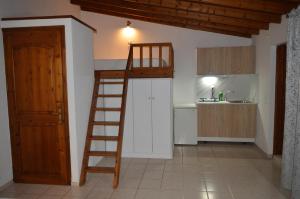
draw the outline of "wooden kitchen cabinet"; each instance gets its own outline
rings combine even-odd
[[[213,137],[224,138],[255,138],[256,134],[256,114],[257,104],[202,104],[198,104],[198,137],[202,137],[209,138]]]
[[[255,46],[244,46],[242,47],[230,47],[208,48],[197,48],[197,75],[219,75],[242,74],[255,74]]]

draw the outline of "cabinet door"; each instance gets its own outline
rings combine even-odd
[[[213,74],[215,75],[220,74],[224,74],[226,73],[225,56],[225,48],[201,48],[197,49],[197,74],[200,75],[204,75]]]
[[[171,126],[172,112],[171,83],[172,81],[169,79],[153,79],[152,82],[152,122],[153,144],[153,154],[171,154],[172,146],[172,142],[173,138]]]
[[[175,140],[175,144],[187,144],[196,145],[197,143],[197,113],[196,108],[176,108],[174,111],[174,128]]]
[[[210,48],[201,48],[197,49],[197,65],[198,69],[197,71],[198,75],[207,75],[212,74],[216,75],[233,74],[255,74],[255,48],[252,46],[245,46],[243,47],[232,47]]]
[[[133,145],[134,141],[133,132],[133,80],[129,80],[128,82],[127,99],[126,106],[125,123],[124,127],[123,146],[122,151],[124,154],[133,153]]]
[[[152,137],[151,114],[151,79],[134,79],[133,82],[133,126],[134,130],[133,132],[134,151],[135,153],[152,154]]]
[[[222,116],[220,110],[222,110],[222,105],[217,105],[219,104],[214,105],[210,104],[199,104],[198,107],[198,137],[218,137],[222,134],[219,132],[222,132],[220,127],[223,122]]]

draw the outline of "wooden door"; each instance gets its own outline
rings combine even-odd
[[[275,98],[275,105],[274,126],[274,135],[273,154],[276,155],[280,155],[282,154],[283,146],[284,124],[285,116],[285,98],[286,76],[286,72],[287,52],[287,48],[286,44],[283,44],[277,47],[276,72],[276,77]]]
[[[14,179],[14,182],[56,184],[70,184],[70,162],[69,157],[67,103],[65,77],[65,59],[64,26],[58,26],[56,27],[12,28],[3,30],[5,50],[5,56],[9,112],[12,150]]]

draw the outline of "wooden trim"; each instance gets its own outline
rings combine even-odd
[[[75,20],[85,26],[89,28],[95,32],[97,32],[97,30],[91,26],[84,22],[74,16],[70,15],[58,15],[56,16],[45,16],[29,17],[16,17],[4,18],[0,19],[3,21],[7,21],[24,20],[31,20],[48,19],[55,19],[70,18]]]
[[[159,46],[159,67],[162,67],[163,66],[162,61],[162,46]]]
[[[129,74],[129,78],[173,78],[173,75],[174,71],[172,68],[168,67],[157,67],[147,68],[143,67],[145,68],[135,68],[129,71],[128,76]]]
[[[286,75],[287,47],[287,43],[277,46],[276,53],[276,75],[275,98],[274,127],[274,131],[273,150],[273,154],[276,155],[281,155],[283,150],[284,125],[285,117],[285,101]]]
[[[140,67],[143,67],[143,46],[140,46]]]
[[[65,32],[65,28],[63,25],[61,29],[62,39],[62,51],[63,49],[62,56],[63,77],[64,89],[64,111],[66,135],[67,153],[67,157],[68,175],[68,184],[71,184],[71,161],[70,142],[69,121],[69,115],[68,100],[67,73],[67,66],[66,53]]]

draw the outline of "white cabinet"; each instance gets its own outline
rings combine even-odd
[[[126,157],[160,158],[172,158],[173,141],[172,130],[172,79],[158,78],[151,78],[147,79],[135,79],[129,80],[129,85],[125,121],[123,151],[123,156]]]
[[[132,83],[133,89],[133,127],[134,137],[133,135],[134,152],[142,154],[151,154],[153,150],[152,141],[153,137],[152,130],[152,113],[151,115],[152,109],[152,101],[151,92],[152,94],[151,84],[152,80],[136,79],[138,80],[133,80],[133,85]]]
[[[183,107],[177,108],[175,106],[174,113],[174,128],[175,140],[175,144],[196,145],[197,143],[197,109],[196,107],[192,108],[187,108]]]

